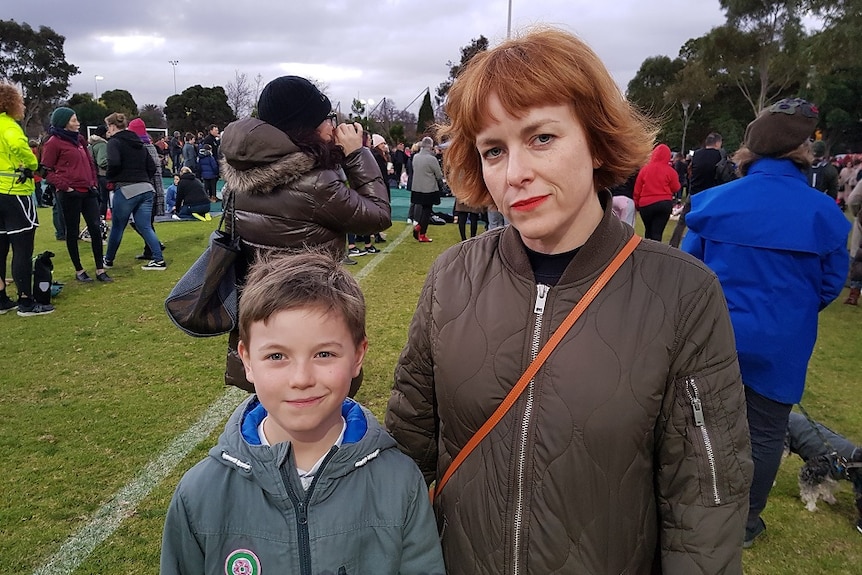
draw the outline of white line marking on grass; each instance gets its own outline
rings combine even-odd
[[[124,520],[132,515],[141,501],[150,494],[153,489],[164,480],[195,447],[212,433],[248,394],[237,388],[229,387],[206,411],[198,420],[179,436],[155,459],[149,462],[133,480],[122,488],[111,500],[96,511],[88,523],[68,539],[53,556],[35,571],[33,575],[69,575],[102,543],[116,531]],[[356,274],[356,280],[360,281],[374,270],[412,231],[412,226],[407,226],[404,231],[388,244],[386,248]]]
[[[183,433],[175,438],[167,448],[155,459],[149,462],[140,473],[108,502],[95,512],[88,524],[71,536],[48,561],[35,571],[33,575],[67,575],[73,572],[99,544],[103,542],[119,527],[123,520],[131,516],[140,502],[162,481],[166,478],[191,450],[211,434],[248,394],[237,388],[230,388],[214,402],[198,420]]]
[[[380,262],[394,250],[399,244],[403,242],[406,237],[412,233],[413,229],[412,225],[407,225],[405,229],[381,251],[381,253],[374,256],[372,260],[355,274],[356,281],[360,281],[374,270]]]

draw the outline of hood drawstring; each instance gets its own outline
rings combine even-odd
[[[370,453],[354,463],[354,467],[357,468],[361,467],[365,465],[370,461],[377,457],[381,453],[379,448],[374,451]]]
[[[230,455],[226,452],[222,450],[221,457],[222,459],[231,463],[242,470],[247,472],[251,471],[252,466],[248,463],[242,461]]]

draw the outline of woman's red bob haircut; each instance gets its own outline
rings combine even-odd
[[[656,131],[654,123],[642,115],[628,102],[597,55],[583,42],[572,34],[553,28],[531,30],[523,36],[506,41],[491,50],[477,54],[455,80],[448,94],[446,109],[449,122],[438,127],[438,134],[446,143],[444,167],[448,182],[455,196],[464,203],[474,206],[485,206],[493,203],[483,179],[481,159],[475,145],[476,136],[490,120],[487,104],[490,95],[495,93],[509,114],[519,118],[534,107],[569,104],[575,116],[582,124],[593,158],[601,165],[593,171],[596,189],[608,188],[623,182],[647,161],[652,150]]]

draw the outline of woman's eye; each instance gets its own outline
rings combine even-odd
[[[535,138],[538,143],[543,144],[549,143],[553,138],[553,136],[549,134],[540,134]]]
[[[502,149],[498,147],[494,147],[485,151],[482,156],[487,159],[492,159],[497,157],[502,154]]]

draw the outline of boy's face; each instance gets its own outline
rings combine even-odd
[[[274,425],[267,427],[267,438],[271,444],[287,441],[312,442],[320,440],[336,427],[341,428],[341,406],[348,393],[352,378],[359,374],[367,347],[367,340],[356,345],[343,317],[336,312],[325,311],[317,306],[278,311],[266,324],[261,322],[253,323],[249,329],[248,342],[240,341],[238,350],[244,363],[247,379],[254,384],[257,395]]]

